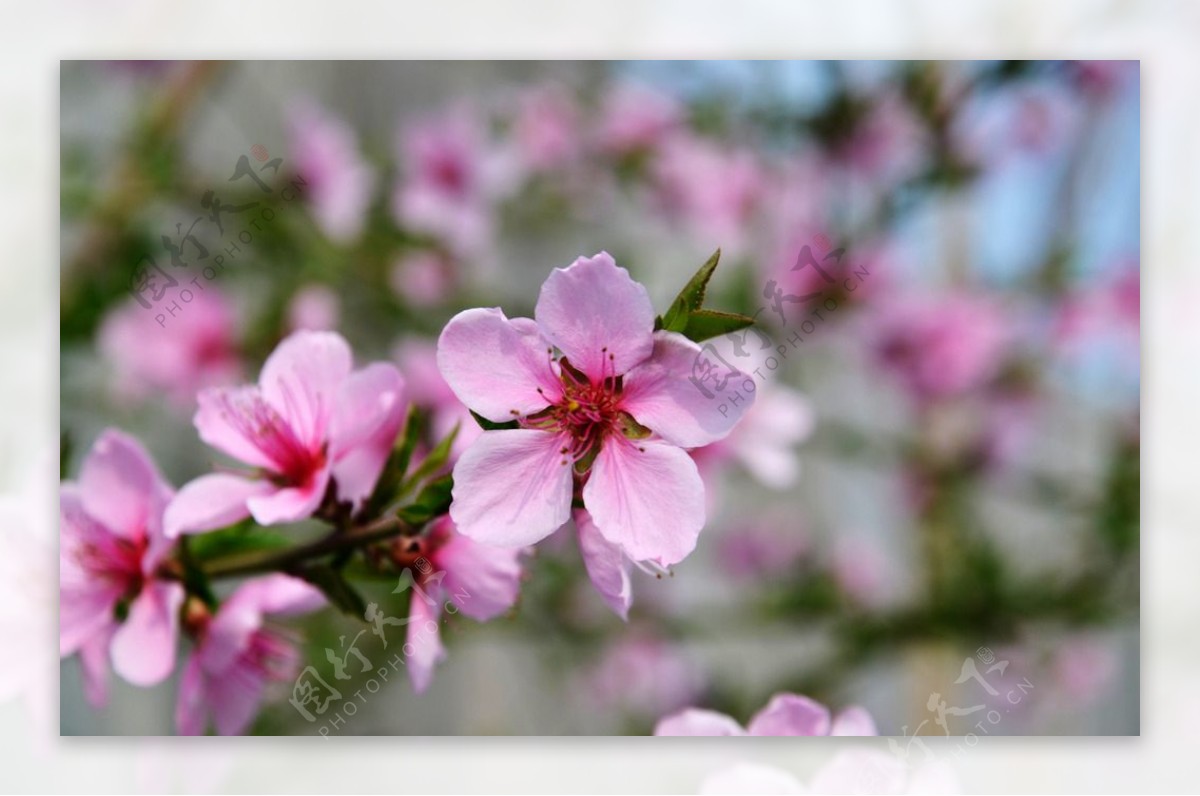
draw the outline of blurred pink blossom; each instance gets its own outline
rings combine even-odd
[[[513,154],[501,150],[489,141],[484,123],[474,112],[460,106],[438,116],[427,117],[403,129],[399,142],[402,177],[393,194],[393,209],[397,222],[413,231],[434,236],[453,251],[464,256],[479,255],[492,239],[495,204],[515,187],[517,176]]]
[[[445,255],[431,251],[418,251],[403,256],[394,262],[389,278],[389,283],[396,295],[406,302],[414,306],[425,307],[438,304],[446,300],[454,285],[453,262]]]
[[[1074,702],[1091,702],[1102,694],[1112,683],[1118,672],[1119,663],[1112,645],[1089,639],[1071,639],[1057,647],[1053,659],[1053,673],[1059,687]]]
[[[306,195],[311,198],[313,215],[323,231],[330,239],[340,242],[348,242],[358,237],[362,230],[375,186],[375,174],[363,160],[359,152],[356,134],[350,125],[311,102],[306,101],[294,106],[289,115],[290,144],[298,173],[307,182]]]
[[[534,319],[507,319],[499,309],[471,309],[457,315],[445,326],[438,343],[438,365],[447,382],[463,402],[493,423],[519,421],[521,428],[486,431],[460,458],[454,469],[454,494],[450,512],[462,534],[486,543],[522,547],[547,537],[571,517],[575,469],[587,468],[582,500],[602,537],[634,561],[651,560],[664,567],[682,560],[693,550],[705,519],[704,486],[695,465],[684,449],[705,446],[727,435],[746,408],[745,403],[721,413],[722,401],[706,397],[687,379],[701,348],[679,334],[653,331],[655,314],[647,291],[605,252],[553,271],[541,289]],[[553,349],[561,350],[563,359],[553,360]]]
[[[393,364],[375,363],[352,373],[352,353],[346,341],[334,332],[299,331],[282,341],[264,364],[258,385],[208,390],[198,396],[199,408],[193,420],[202,440],[257,471],[246,475],[223,472],[203,476],[185,485],[166,511],[165,523],[167,536],[218,529],[252,515],[262,525],[297,521],[310,516],[321,505],[331,481],[336,484],[336,499],[358,506],[372,492],[405,416],[404,381]]]
[[[527,90],[518,97],[516,116],[513,123],[513,135],[522,158],[530,171],[545,171],[568,166],[581,153],[581,138],[579,112],[572,96],[564,87],[556,85],[544,85]]]
[[[730,460],[736,460],[763,485],[780,490],[793,486],[799,479],[801,467],[798,446],[811,436],[815,423],[813,408],[804,394],[776,383],[758,389],[755,402],[732,432],[722,440],[693,452],[693,456],[704,473]]]
[[[587,692],[596,705],[607,709],[615,707],[625,712],[642,716],[658,716],[685,706],[698,697],[704,684],[703,676],[695,664],[676,646],[661,639],[639,635],[625,637],[605,650],[601,659],[587,675]]]
[[[175,404],[184,407],[192,405],[198,389],[233,383],[241,377],[242,367],[237,344],[237,319],[232,305],[216,286],[210,285],[205,289],[193,292],[193,300],[182,307],[179,313],[160,324],[155,313],[131,302],[122,303],[106,316],[97,335],[100,352],[114,366],[116,390],[124,396],[140,400],[154,396],[157,391],[165,391]]]
[[[299,669],[299,654],[293,641],[282,631],[266,623],[266,616],[291,616],[315,610],[325,603],[325,598],[316,588],[297,578],[282,574],[273,574],[244,582],[211,617],[204,608],[198,607],[188,613],[185,623],[195,639],[195,647],[183,669],[175,717],[178,732],[185,735],[201,735],[211,720],[219,735],[242,734],[251,725],[269,684],[293,681]]]
[[[824,706],[807,697],[788,693],[775,694],[765,707],[753,716],[745,729],[728,715],[703,709],[689,708],[661,719],[655,729],[654,736],[873,736],[878,734],[873,719],[863,708],[855,706],[846,708],[835,716]]]
[[[854,603],[868,607],[879,607],[887,602],[892,592],[890,580],[891,570],[887,559],[878,545],[861,538],[839,535],[833,546],[831,561],[831,572],[840,590]]]
[[[747,150],[728,149],[688,132],[678,132],[664,138],[650,163],[650,177],[657,207],[669,218],[683,225],[690,235],[701,239],[702,244],[719,244],[727,253],[739,251],[749,232],[747,226],[761,197],[765,181],[764,175],[753,154]]]
[[[181,582],[160,578],[159,569],[170,549],[170,541],[163,533],[163,511],[174,493],[138,441],[110,428],[101,434],[84,460],[77,482],[63,482],[60,492],[61,543],[60,568],[60,654],[81,654],[88,700],[98,706],[106,701],[109,658],[118,674],[136,685],[147,686],[159,683],[171,674],[175,661],[179,610],[185,594]]]
[[[484,622],[496,618],[513,607],[518,597],[522,572],[519,558],[525,548],[496,548],[480,544],[458,533],[449,517],[441,517],[424,536],[398,539],[396,543],[398,565],[406,567],[414,581],[407,626],[406,663],[411,683],[417,693],[424,692],[430,684],[435,666],[447,655],[440,641],[439,623],[444,608],[451,613],[461,613],[477,621]]]
[[[318,331],[336,330],[340,319],[340,299],[334,291],[325,285],[309,285],[299,290],[292,298],[288,307],[288,324],[291,331],[307,330]]]
[[[618,83],[609,88],[601,101],[599,125],[595,132],[597,145],[605,152],[621,155],[641,150],[651,149],[658,145],[667,134],[680,127],[685,118],[685,110],[675,98],[639,83]]]
[[[724,534],[718,543],[718,549],[721,571],[738,581],[754,581],[787,576],[811,550],[811,540],[795,517],[764,516],[755,517]]]
[[[964,293],[914,296],[879,304],[871,320],[872,347],[878,362],[919,400],[926,401],[954,397],[980,388],[998,374],[1014,334],[1011,321],[999,305],[988,297]]]

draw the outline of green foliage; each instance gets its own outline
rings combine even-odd
[[[340,571],[326,563],[315,563],[296,569],[293,573],[321,590],[331,604],[347,615],[363,620],[366,610],[366,604],[362,596],[349,583]]]
[[[708,284],[712,277],[719,262],[721,252],[718,248],[692,277],[673,301],[667,312],[656,320],[655,328],[680,333],[689,339],[698,342],[745,328],[754,324],[754,318],[734,313],[703,309]]]
[[[450,504],[453,485],[452,475],[445,475],[432,481],[423,489],[414,502],[402,508],[397,512],[397,516],[403,521],[414,526],[423,525],[431,520],[448,512]]]

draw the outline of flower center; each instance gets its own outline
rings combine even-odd
[[[642,427],[622,407],[623,377],[616,374],[613,365],[614,357],[603,348],[604,366],[599,380],[594,382],[572,365],[565,356],[558,361],[562,386],[562,397],[548,408],[524,421],[523,426],[569,435],[571,442],[560,451],[564,456],[574,460],[577,470],[582,473],[588,470],[607,436],[616,433],[632,438],[641,438],[650,434],[649,430]]]

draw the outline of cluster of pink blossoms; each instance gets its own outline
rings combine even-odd
[[[698,391],[689,378],[701,347],[678,333],[657,330],[649,295],[605,252],[553,272],[542,288],[534,319],[509,319],[498,309],[472,309],[453,317],[440,336],[435,360],[449,390],[494,427],[477,433],[455,453],[453,495],[448,514],[433,518],[422,534],[398,538],[389,555],[415,575],[421,593],[410,600],[408,668],[415,690],[424,691],[445,651],[437,634],[444,599],[461,590],[471,593],[461,612],[482,622],[509,611],[518,598],[523,551],[574,519],[588,573],[607,603],[624,618],[631,602],[630,570],[635,561],[662,568],[679,562],[693,550],[706,517],[704,485],[689,451],[720,440],[732,430],[748,403],[720,411],[721,402]],[[393,364],[375,363],[355,371],[350,346],[334,332],[297,331],[268,356],[256,385],[208,388],[198,393],[194,424],[202,440],[241,464],[198,477],[175,492],[137,441],[116,430],[104,431],[84,460],[78,481],[62,485],[61,654],[80,654],[90,700],[104,702],[109,668],[140,687],[161,683],[175,671],[179,637],[190,639],[192,649],[182,670],[176,720],[181,733],[202,733],[210,723],[223,735],[246,730],[271,684],[294,680],[301,663],[295,640],[275,619],[315,610],[326,601],[321,591],[298,577],[279,573],[250,578],[221,600],[190,585],[179,537],[221,530],[249,518],[263,527],[340,514],[365,523],[379,518],[363,516],[404,425],[408,397],[404,378]],[[413,631],[433,626],[433,637],[414,644]]]

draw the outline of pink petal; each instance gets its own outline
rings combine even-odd
[[[590,258],[580,257],[566,269],[554,269],[541,288],[534,315],[543,336],[560,349],[574,366],[597,382],[606,375],[623,374],[650,355],[653,345],[654,310],[646,288],[633,280],[625,269],[618,267],[607,251]]]
[[[110,656],[109,647],[115,625],[110,625],[109,628],[97,635],[92,636],[80,649],[80,656],[85,697],[90,705],[95,708],[104,707],[108,701],[109,660]]]
[[[250,512],[247,502],[252,497],[271,494],[278,488],[264,480],[254,480],[223,473],[217,473],[200,477],[184,485],[167,507],[164,517],[165,536],[174,538],[181,534],[203,532],[225,527],[248,517]]]
[[[440,614],[440,606],[430,605],[420,594],[413,592],[410,611],[410,620],[407,626],[407,642],[404,647],[410,680],[416,693],[423,693],[431,683],[434,667],[446,657],[446,652],[440,640],[440,631],[438,621]]]
[[[580,549],[585,567],[593,584],[608,606],[624,620],[628,620],[628,611],[632,601],[632,587],[630,575],[632,563],[618,545],[612,544],[600,533],[587,511],[577,509],[573,514],[578,531]]]
[[[268,525],[298,521],[310,517],[321,503],[326,492],[330,475],[330,469],[328,465],[312,473],[309,481],[305,485],[284,488],[249,498],[247,504],[255,521],[262,525]]]
[[[456,533],[435,553],[436,563],[445,573],[442,585],[446,597],[464,614],[479,621],[487,621],[511,609],[516,602],[520,590],[521,568],[518,557],[525,551],[519,548],[500,548],[483,545]]]
[[[804,696],[782,693],[774,696],[768,704],[752,718],[748,726],[749,734],[757,736],[824,736],[830,733],[830,712],[822,705]]]
[[[330,454],[334,461],[332,474],[337,483],[339,501],[351,501],[357,507],[372,492],[389,455],[405,416],[404,381],[397,369],[390,364],[377,363],[354,373],[344,382],[338,395],[330,427]]]
[[[176,732],[181,735],[196,736],[204,734],[207,716],[206,692],[204,686],[204,673],[197,653],[190,655],[181,675],[175,711]]]
[[[96,578],[80,564],[78,556],[86,550],[99,550],[112,538],[108,529],[100,525],[85,512],[77,485],[65,481],[60,490],[61,551],[59,561],[59,610],[60,654],[66,656],[80,650],[96,636],[101,635],[107,638],[114,623],[113,608],[124,592],[124,583],[108,582]]]
[[[743,736],[747,733],[738,723],[728,716],[714,711],[692,708],[688,708],[670,716],[661,719],[656,726],[653,734],[657,736]]]
[[[197,395],[198,408],[193,421],[199,436],[206,444],[223,452],[237,460],[254,466],[277,471],[281,467],[271,455],[260,446],[261,440],[254,435],[254,425],[244,419],[251,414],[250,409],[262,405],[264,410],[275,411],[266,407],[259,389],[250,385],[234,388],[213,388],[202,391]],[[247,408],[245,412],[238,410],[243,407]]]
[[[561,395],[561,385],[551,366],[549,346],[536,332],[536,328],[526,319],[507,319],[501,310],[477,308],[458,313],[444,328],[438,340],[437,363],[442,375],[459,400],[484,417],[495,422],[505,422],[540,411]]]
[[[203,664],[207,670],[217,672],[226,671],[246,651],[254,634],[263,627],[265,615],[296,615],[316,610],[325,604],[325,597],[318,589],[298,578],[282,574],[272,574],[249,580],[240,585],[221,606],[209,627],[202,651]]]
[[[748,377],[738,372],[727,377],[728,369],[721,367],[717,379],[703,382],[707,395],[691,379],[701,373],[697,368],[704,355],[700,347],[681,335],[660,330],[654,334],[654,348],[649,358],[626,375],[623,408],[630,413],[643,425],[651,429],[673,444],[687,448],[700,447],[715,442],[728,434],[753,402],[755,394],[743,392],[735,404],[732,399]],[[723,392],[716,389],[721,380],[726,379]]]
[[[694,548],[705,519],[704,487],[694,461],[682,449],[661,441],[651,440],[632,442],[620,437],[611,437],[604,444],[593,465],[590,477],[583,491],[584,504],[601,533],[609,542],[620,546],[628,557],[637,561],[652,560],[666,567],[684,559]]]
[[[153,582],[146,585],[139,596],[131,603],[128,618],[116,629],[111,646],[112,660],[115,671],[131,683],[141,686],[155,685],[170,675],[174,666],[178,633],[179,613],[185,594],[181,584]]]
[[[461,457],[454,468],[454,484],[450,514],[459,532],[483,544],[505,547],[522,547],[540,541],[569,520],[572,497],[572,465],[561,451],[568,444],[565,437],[550,432],[530,429],[486,431]]]
[[[259,382],[264,398],[288,422],[300,440],[315,449],[324,440],[337,395],[352,368],[352,353],[346,341],[335,332],[300,331],[294,333],[280,343],[264,364]]]
[[[833,736],[877,736],[878,732],[872,717],[864,708],[857,706],[851,706],[838,713],[834,718],[831,729],[829,734]]]
[[[85,512],[115,534],[134,539],[142,533],[155,534],[160,529],[161,512],[172,491],[140,443],[122,432],[107,428],[98,438],[83,463],[79,480],[79,494]]]
[[[206,686],[208,704],[217,733],[223,736],[241,735],[250,726],[258,712],[267,684],[267,674],[252,664],[240,664],[219,676],[208,675]]]

